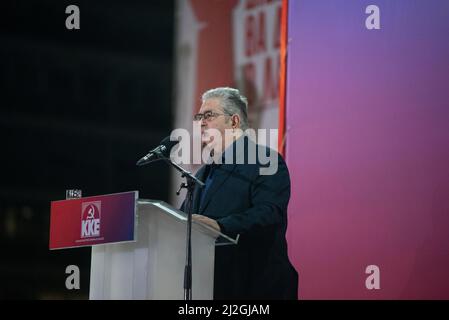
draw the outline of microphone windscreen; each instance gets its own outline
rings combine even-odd
[[[167,157],[173,147],[180,142],[176,140],[175,141],[171,141],[170,139],[170,136],[166,136],[160,143],[160,145],[162,145],[166,147],[166,149],[164,153]]]

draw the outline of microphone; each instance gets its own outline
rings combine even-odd
[[[174,141],[170,140],[170,136],[165,137],[160,143],[160,145],[152,150],[146,155],[137,161],[136,165],[141,166],[149,163],[160,158],[161,157],[168,157],[171,149],[177,144],[180,142],[178,141]]]

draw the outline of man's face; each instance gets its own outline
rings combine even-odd
[[[206,144],[210,147],[216,150],[217,146],[221,146],[221,151],[224,151],[225,147],[225,129],[232,129],[232,122],[229,116],[226,114],[221,106],[221,100],[218,98],[211,98],[204,101],[199,111],[199,113],[203,114],[208,111],[214,112],[214,116],[206,120],[204,117],[201,121],[201,130],[202,142],[203,148]],[[220,137],[212,136],[205,131],[208,129],[215,129],[219,131],[221,135],[221,141],[215,141]]]

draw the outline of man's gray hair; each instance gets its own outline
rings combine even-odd
[[[202,101],[213,98],[220,98],[222,103],[221,104],[225,112],[230,115],[238,114],[240,118],[240,127],[243,131],[249,128],[248,119],[248,102],[246,97],[240,94],[239,90],[233,88],[227,87],[220,87],[206,91],[202,96]]]

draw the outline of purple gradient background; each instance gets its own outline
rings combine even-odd
[[[300,275],[299,299],[449,299],[449,1],[417,1],[407,0],[385,1],[334,0],[306,1],[290,0],[289,5],[289,34],[287,88],[287,143],[286,154],[292,181],[292,195],[289,210],[289,254]],[[376,4],[381,10],[381,30],[365,29],[365,7]],[[365,268],[372,264],[380,267],[380,290],[367,290],[365,286]]]

